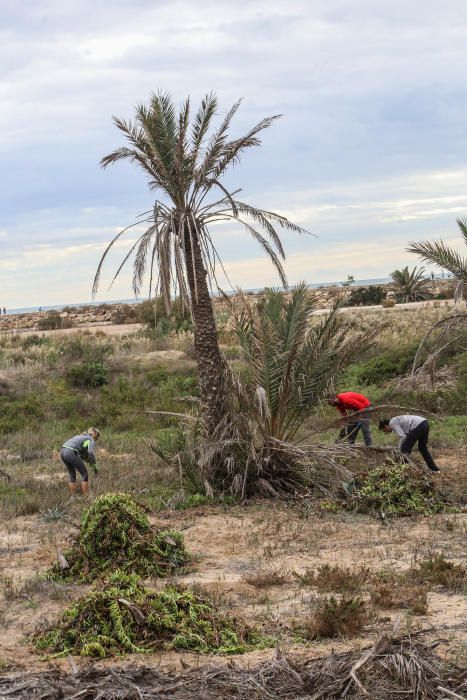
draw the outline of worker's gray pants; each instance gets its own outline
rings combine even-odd
[[[85,463],[81,458],[74,450],[67,448],[62,448],[60,455],[61,459],[67,470],[69,475],[69,483],[76,483],[76,473],[79,472],[83,481],[88,481],[88,474]]]
[[[370,417],[363,417],[357,421],[348,424],[341,432],[340,437],[345,439],[352,444],[354,444],[358,433],[361,429],[365,444],[369,448],[372,444],[372,439],[370,425]]]

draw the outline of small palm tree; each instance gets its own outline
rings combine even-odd
[[[424,277],[425,268],[420,268],[414,267],[411,272],[407,266],[402,269],[393,271],[390,275],[395,285],[398,296],[404,302],[423,300],[430,298],[431,294],[429,288],[430,280]]]
[[[114,118],[115,123],[130,144],[119,148],[102,159],[103,168],[122,160],[127,160],[143,170],[148,180],[149,189],[161,192],[164,200],[156,199],[151,210],[138,219],[132,226],[147,224],[117,270],[115,277],[134,253],[133,289],[138,295],[147,269],[150,273],[149,295],[160,293],[168,306],[172,292],[176,291],[191,310],[194,328],[194,340],[203,412],[207,432],[212,432],[222,419],[227,408],[227,393],[223,360],[220,353],[214,314],[210,294],[210,286],[216,283],[216,267],[222,264],[215,245],[212,223],[234,221],[240,223],[268,254],[284,285],[286,281],[282,263],[284,252],[277,228],[285,228],[299,233],[304,230],[279,214],[256,208],[237,199],[238,190],[230,191],[222,183],[223,177],[247,149],[261,145],[259,134],[270,126],[278,117],[274,116],[263,119],[241,137],[230,139],[228,133],[231,122],[239,107],[240,101],[232,107],[215,131],[211,131],[217,108],[217,98],[212,94],[206,95],[192,120],[188,98],[177,112],[169,94],[154,94],[148,106],[141,105],[136,108],[135,123]],[[110,243],[100,261],[94,282],[94,293],[98,286],[102,266],[109,251],[128,228],[119,233]]]
[[[411,243],[407,249],[410,252],[418,254],[422,259],[450,272],[458,282],[458,286],[456,292],[456,297],[460,299],[463,295],[463,288],[467,283],[467,257],[462,257],[461,253],[449,247],[442,241]],[[457,224],[466,245],[467,245],[467,219],[457,219]]]

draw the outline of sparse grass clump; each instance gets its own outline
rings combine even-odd
[[[240,653],[273,645],[273,640],[251,630],[241,623],[220,613],[209,600],[188,589],[169,585],[159,592],[152,591],[144,587],[137,575],[116,571],[103,583],[96,584],[89,592],[66,610],[58,624],[35,636],[36,650],[46,651],[58,656],[64,656],[70,653],[85,656],[105,657],[127,653],[146,653],[164,649],[182,649],[206,653]]]
[[[189,558],[184,546],[182,536],[178,531],[168,530],[157,531],[151,526],[143,508],[128,495],[123,493],[108,493],[97,498],[85,512],[82,519],[79,534],[72,547],[64,554],[71,568],[62,571],[57,564],[51,569],[50,576],[55,579],[71,579],[84,582],[90,582],[117,569],[137,573],[144,576],[163,577],[184,566]]]
[[[445,559],[443,555],[439,553],[432,553],[425,559],[419,561],[417,567],[413,567],[410,571],[410,575],[413,580],[434,585],[440,585],[450,590],[457,592],[461,592],[465,590],[467,586],[467,568],[461,564],[456,564]]]
[[[243,575],[243,580],[248,584],[257,588],[267,588],[267,587],[283,585],[290,581],[290,572],[281,567],[271,566],[259,566],[257,569],[247,572]]]
[[[320,600],[316,609],[306,622],[301,631],[304,637],[310,639],[331,638],[339,636],[345,636],[350,637],[358,635],[369,621],[370,617],[368,609],[364,601],[357,597],[343,597],[339,599],[332,596]]]
[[[427,589],[426,585],[409,585],[403,582],[399,583],[393,582],[375,581],[370,593],[372,605],[384,609],[407,609],[412,615],[426,615],[428,610]]]
[[[409,464],[393,465],[376,467],[365,474],[357,477],[349,506],[361,512],[377,511],[385,516],[429,515],[445,511],[447,507],[444,497],[436,491],[431,480]]]
[[[305,585],[315,586],[320,593],[328,592],[349,593],[354,593],[360,591],[365,583],[371,576],[370,570],[366,567],[361,567],[355,570],[337,565],[333,566],[327,564],[323,564],[315,571],[308,569],[302,574],[298,574],[298,578]]]

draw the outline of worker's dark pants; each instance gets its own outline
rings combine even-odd
[[[69,476],[69,483],[76,483],[76,472],[79,472],[82,478],[82,481],[88,481],[88,473],[85,464],[79,455],[74,450],[67,448],[62,448],[60,453],[61,459],[67,469]]]
[[[437,466],[427,447],[429,432],[429,424],[426,419],[407,434],[400,447],[402,454],[410,455],[416,442],[418,442],[418,448],[425,462],[430,470],[437,471]]]
[[[362,417],[361,419],[355,422],[347,424],[341,431],[338,438],[341,440],[345,439],[352,444],[354,444],[358,433],[361,429],[365,444],[369,448],[372,444],[372,440],[370,426],[370,418]]]

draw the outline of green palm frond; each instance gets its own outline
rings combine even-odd
[[[407,250],[418,255],[425,261],[434,264],[440,268],[449,271],[461,285],[467,284],[467,257],[463,257],[460,251],[455,250],[447,245],[441,240],[437,241],[413,242],[409,244]],[[458,228],[465,243],[467,246],[467,219],[458,218],[457,221]]]
[[[267,410],[259,412],[255,403],[248,408],[252,399],[246,399],[242,410],[255,415],[257,420],[262,424],[262,434],[274,439],[288,441],[293,440],[309,414],[327,392],[344,366],[381,331],[377,326],[371,331],[355,331],[348,320],[340,313],[340,303],[336,304],[324,318],[314,319],[313,314],[316,307],[316,299],[302,282],[292,291],[289,301],[280,291],[266,290],[264,300],[255,308],[248,307],[235,316],[235,329],[248,362],[252,385],[263,392]]]
[[[459,252],[449,247],[442,241],[411,243],[407,250],[420,256],[422,259],[450,272],[454,277],[460,281],[467,282],[467,258],[463,257]]]

